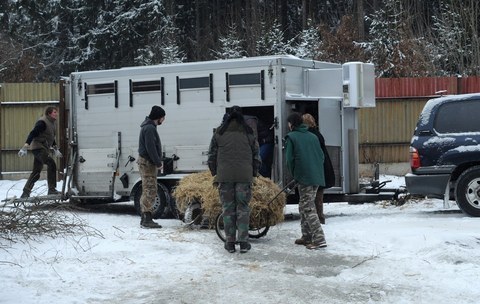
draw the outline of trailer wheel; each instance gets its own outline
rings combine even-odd
[[[218,215],[215,220],[215,229],[218,237],[224,242],[226,241],[226,236],[224,228],[223,215],[223,213],[218,214]]]
[[[460,209],[465,213],[471,216],[480,217],[480,166],[477,166],[470,168],[461,174],[459,178],[456,186],[455,193],[456,201]]]
[[[170,196],[169,191],[167,187],[161,183],[157,183],[157,195],[153,204],[152,217],[155,219],[161,218],[164,213],[166,208],[170,203]],[[136,211],[140,216],[141,213],[140,199],[142,192],[142,185],[140,184],[137,189],[134,196],[134,203]]]
[[[226,236],[224,228],[223,216],[223,212],[218,215],[217,216],[215,220],[215,229],[218,237],[224,242],[226,241]],[[270,226],[265,226],[267,227],[262,227],[258,228],[252,227],[249,228],[249,237],[252,238],[257,239],[266,235],[269,230]]]
[[[269,230],[270,227],[269,226],[265,226],[265,227],[256,228],[254,227],[250,227],[249,232],[249,237],[252,238],[259,238],[265,236]]]
[[[188,226],[193,225],[200,225],[202,221],[203,212],[201,208],[201,203],[196,200],[194,200],[188,203],[184,216],[184,221]]]

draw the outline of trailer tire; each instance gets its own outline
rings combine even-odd
[[[166,207],[170,205],[170,196],[168,188],[162,183],[157,183],[157,195],[155,201],[153,205],[152,216],[155,219],[161,218],[164,215]],[[137,214],[141,214],[140,198],[142,193],[142,184],[139,184],[135,192],[134,197],[134,203]]]

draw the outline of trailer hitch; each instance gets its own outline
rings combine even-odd
[[[395,188],[385,188],[386,184],[392,181],[390,180],[381,181],[377,180],[373,180],[368,187],[364,188],[366,194],[375,194],[388,193],[392,193],[392,195],[391,200],[395,202],[395,205],[399,206],[404,204],[408,198],[407,194],[402,196],[400,195],[403,194],[407,193],[406,189],[405,187]]]
[[[387,180],[380,182],[379,180],[375,180],[371,182],[370,187],[366,188],[366,193],[379,193],[382,188],[384,188],[387,183],[391,182],[391,180]]]

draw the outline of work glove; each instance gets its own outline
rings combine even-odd
[[[18,155],[19,157],[23,157],[27,155],[28,148],[28,144],[26,144],[19,150]]]
[[[58,158],[62,158],[63,156],[59,149],[55,146],[54,148],[53,146],[54,152],[54,156]]]

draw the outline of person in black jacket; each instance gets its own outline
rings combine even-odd
[[[161,225],[153,221],[152,208],[157,195],[157,173],[162,167],[162,150],[160,138],[157,131],[157,126],[162,124],[164,122],[166,113],[165,113],[164,109],[158,106],[153,106],[150,113],[140,125],[139,146],[138,150],[139,156],[137,162],[142,182],[142,192],[140,200],[141,212],[141,220],[140,225],[144,228],[161,228]]]
[[[308,126],[308,130],[317,136],[318,139],[323,152],[325,156],[324,161],[325,186],[318,189],[316,197],[316,206],[318,215],[321,223],[325,225],[325,216],[323,212],[323,208],[324,198],[323,200],[324,193],[324,189],[334,186],[335,182],[335,175],[332,163],[330,158],[325,144],[325,140],[323,136],[320,132],[315,121],[314,117],[310,114],[307,113],[302,115],[302,119],[304,123]]]
[[[224,248],[231,253],[235,252],[235,245],[237,241],[240,245],[240,252],[245,253],[251,249],[251,245],[248,241],[248,237],[250,214],[249,204],[252,194],[252,187],[253,177],[258,175],[260,164],[258,143],[252,128],[246,123],[240,107],[233,106],[229,114],[224,117],[224,121],[214,134],[211,140],[208,155],[208,164],[210,172],[214,178],[214,182],[218,187],[220,199],[222,205],[224,226],[226,237]]]

